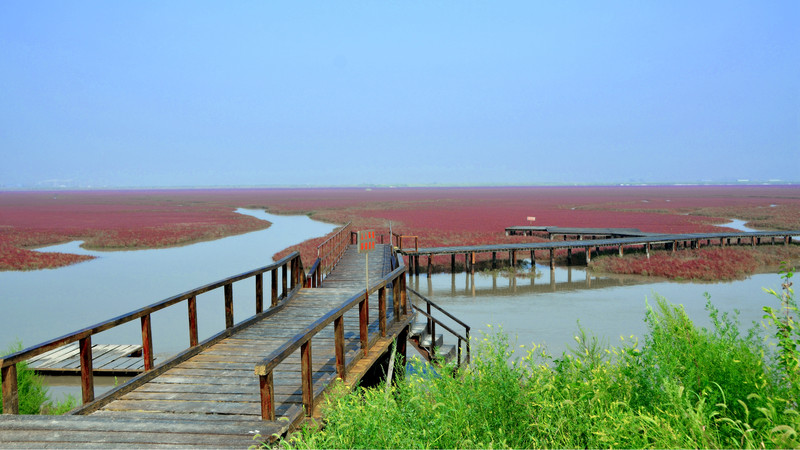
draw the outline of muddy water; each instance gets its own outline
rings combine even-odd
[[[715,283],[704,283],[657,281],[644,277],[619,277],[597,276],[587,272],[584,267],[560,268],[550,271],[548,266],[536,266],[536,276],[512,277],[494,274],[434,274],[430,279],[424,275],[412,278],[411,286],[473,327],[472,335],[477,337],[499,326],[521,345],[543,344],[551,354],[560,355],[573,341],[579,325],[610,344],[617,345],[622,337],[629,340],[631,335],[640,339],[646,332],[646,325],[643,321],[648,302],[655,305],[655,297],[659,295],[676,304],[682,304],[695,323],[702,326],[711,326],[705,309],[706,301],[704,294],[708,292],[714,305],[722,311],[740,310],[740,320],[744,329],[761,320],[763,304],[777,306],[774,298],[763,292],[762,287],[779,290],[780,280],[776,274],[759,274],[742,281]]]

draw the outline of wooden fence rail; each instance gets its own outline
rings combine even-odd
[[[293,252],[275,263],[215,282],[169,298],[142,308],[3,357],[0,361],[0,373],[2,381],[3,414],[19,414],[17,376],[17,364],[36,356],[74,342],[78,342],[81,374],[82,399],[84,404],[94,401],[94,377],[92,367],[92,336],[123,324],[139,319],[141,324],[142,350],[145,372],[153,371],[154,366],[151,320],[151,314],[184,301],[187,302],[189,323],[190,349],[203,344],[198,341],[196,300],[198,295],[221,288],[224,292],[225,320],[226,329],[234,328],[233,303],[233,283],[250,278],[255,278],[255,315],[263,313],[263,273],[271,272],[271,306],[275,306],[292,291],[297,287],[302,286],[306,281],[299,253]],[[281,281],[281,290],[278,287],[279,276]]]
[[[391,264],[398,267],[375,284],[353,296],[307,327],[303,332],[299,333],[277,349],[255,366],[255,373],[259,378],[262,420],[275,420],[275,400],[273,382],[273,370],[284,360],[299,350],[301,359],[301,371],[302,399],[306,415],[311,415],[314,407],[313,376],[311,347],[314,336],[333,322],[336,369],[339,378],[347,381],[348,367],[345,361],[344,314],[358,304],[359,312],[359,331],[362,351],[360,357],[365,357],[369,353],[368,326],[368,302],[371,293],[378,292],[379,310],[379,328],[381,337],[386,337],[386,289],[392,285],[394,318],[398,322],[401,318],[401,310],[403,317],[409,313],[406,293],[406,277],[407,267],[402,263],[402,259]]]
[[[320,285],[323,278],[330,273],[347,249],[351,239],[350,235],[352,227],[350,221],[347,224],[317,247],[319,266],[315,268],[316,262],[310,273],[314,274],[308,278],[313,278],[315,287]]]

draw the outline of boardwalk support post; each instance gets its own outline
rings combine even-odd
[[[12,364],[2,368],[1,376],[2,380],[3,414],[19,414],[17,375],[17,371],[16,364]]]
[[[386,287],[381,287],[378,292],[379,326],[381,338],[386,336]]]
[[[302,389],[302,397],[306,416],[312,416],[314,403],[313,405],[314,396],[312,380],[312,365],[311,340],[309,340],[301,345],[301,367]]]
[[[276,268],[271,270],[271,304],[273,307],[277,305],[279,296],[278,293],[278,269]]]
[[[263,274],[257,274],[255,277],[256,304],[256,314],[260,314],[263,310]]]
[[[86,404],[94,400],[94,385],[92,363],[92,351],[91,336],[88,336],[79,340],[79,346],[81,374],[82,402]]]
[[[550,268],[552,271],[555,267],[554,250],[554,249],[550,249],[549,251],[550,259]]]
[[[225,317],[226,329],[232,328],[234,323],[233,308],[233,292],[232,285],[233,284],[229,283],[224,286]]]
[[[142,356],[144,364],[144,369],[146,372],[153,369],[154,356],[153,355],[152,329],[150,317],[150,313],[141,317],[142,352]]]
[[[364,356],[368,355],[368,320],[369,322],[368,313],[368,293],[365,293],[364,299],[359,303],[359,318],[360,340]]]
[[[188,299],[187,306],[188,304],[189,327],[189,331],[190,347],[196,347],[199,342],[198,336],[197,317],[196,300],[196,296],[192,296]]]
[[[271,371],[264,375],[260,375],[259,378],[261,405],[261,416],[262,420],[276,420],[275,411],[274,389],[273,380],[273,372]]]
[[[336,365],[337,375],[342,381],[346,381],[345,347],[343,316],[334,319],[335,351]]]

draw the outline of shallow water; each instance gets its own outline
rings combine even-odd
[[[15,340],[21,340],[25,346],[33,345],[126,313],[169,297],[233,275],[270,264],[275,253],[293,244],[324,235],[333,230],[334,225],[313,221],[305,216],[278,216],[259,211],[238,210],[274,224],[270,228],[241,235],[174,248],[130,251],[90,251],[79,247],[80,243],[75,242],[44,248],[38,251],[67,252],[94,255],[96,259],[63,268],[22,272],[0,272],[0,299],[4,312],[0,317],[0,345],[4,348]],[[188,319],[184,303],[153,314],[154,352],[171,355],[188,347]],[[221,290],[198,296],[198,325],[201,340],[224,329],[224,302]],[[234,314],[236,323],[245,319],[254,313],[254,281],[250,279],[234,284]],[[94,343],[140,343],[141,337],[138,320],[92,337]]]
[[[335,227],[303,217],[274,216],[260,211],[239,211],[274,223],[268,229],[237,236],[170,249],[105,252],[87,251],[74,242],[41,250],[96,255],[97,259],[64,268],[26,272],[0,272],[0,300],[4,309],[0,319],[0,345],[6,346],[17,339],[31,345],[68,333],[214,281],[271,263],[273,253],[294,244],[329,232]],[[746,280],[721,283],[701,283],[656,281],[643,277],[600,277],[588,274],[584,267],[557,267],[552,273],[547,266],[536,265],[538,276],[514,278],[485,274],[439,274],[411,278],[409,285],[447,309],[472,327],[472,336],[480,338],[480,332],[490,332],[489,324],[500,326],[520,344],[540,343],[545,345],[551,354],[561,354],[573,340],[578,324],[611,344],[617,344],[621,336],[643,337],[647,329],[643,320],[648,300],[653,305],[655,295],[662,295],[672,302],[683,304],[692,319],[702,326],[709,326],[703,293],[708,292],[716,306],[723,311],[740,310],[743,329],[762,318],[761,305],[776,304],[761,288],[779,289],[780,279],[776,274],[754,275]],[[163,359],[188,347],[188,323],[185,305],[177,305],[152,315],[155,356]],[[200,339],[206,338],[224,329],[223,295],[221,291],[198,296],[198,315]],[[248,317],[254,312],[254,290],[252,279],[234,284],[234,310],[236,323]],[[141,338],[138,320],[94,337],[93,343],[140,344]],[[77,377],[47,377],[57,398],[67,393],[80,397]],[[113,386],[113,380],[98,381],[97,394]]]
[[[657,281],[644,277],[601,277],[588,273],[584,267],[558,268],[551,272],[548,266],[537,265],[537,278],[512,278],[490,274],[434,274],[430,279],[423,275],[413,278],[410,285],[472,327],[472,336],[478,337],[501,326],[506,333],[520,345],[543,344],[550,354],[559,355],[571,345],[578,330],[578,324],[592,334],[612,345],[618,345],[622,336],[628,341],[632,335],[640,340],[646,332],[645,315],[648,303],[655,306],[655,297],[659,295],[676,304],[682,304],[692,320],[700,326],[710,326],[704,293],[708,292],[714,305],[722,312],[740,310],[740,322],[744,331],[755,322],[760,322],[764,305],[777,306],[776,299],[763,292],[762,287],[780,289],[780,280],[777,274],[758,274],[741,281],[708,283]]]

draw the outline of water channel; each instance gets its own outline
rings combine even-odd
[[[97,259],[58,269],[23,272],[0,272],[0,301],[3,307],[0,317],[0,345],[6,347],[16,340],[32,345],[119,315],[202,285],[270,263],[274,253],[293,244],[331,232],[333,225],[313,221],[305,216],[292,217],[271,215],[260,211],[238,210],[273,223],[270,228],[242,235],[170,249],[104,252],[82,250],[77,242],[39,250],[92,254]],[[761,318],[761,306],[768,304],[775,305],[775,300],[762,291],[762,287],[778,289],[781,281],[776,274],[758,274],[741,281],[712,283],[654,281],[645,277],[610,277],[591,274],[582,267],[557,267],[552,273],[547,266],[536,266],[536,276],[512,277],[494,274],[435,274],[429,278],[424,275],[410,280],[410,285],[472,326],[472,335],[476,337],[499,325],[521,344],[544,343],[551,354],[560,354],[573,340],[578,324],[611,344],[618,344],[620,336],[643,336],[647,329],[643,320],[648,300],[652,305],[656,294],[683,305],[696,324],[708,325],[703,292],[708,292],[716,306],[723,311],[741,310],[741,322],[746,325]],[[155,356],[162,359],[188,347],[188,323],[185,307],[175,306],[152,315]],[[222,290],[197,297],[200,339],[209,337],[225,328]],[[141,337],[138,320],[93,337],[93,343],[139,344]],[[252,280],[234,284],[235,323],[248,317],[254,312],[254,290]],[[79,397],[77,377],[49,377],[47,381],[57,396],[69,391]],[[97,377],[97,393],[112,386],[114,381]]]

